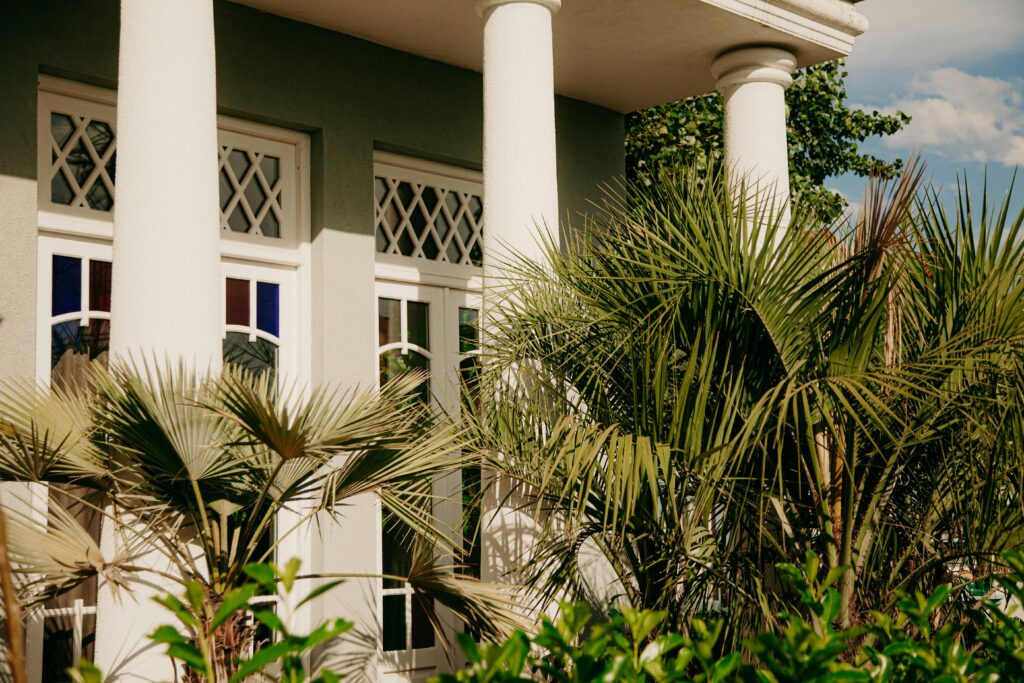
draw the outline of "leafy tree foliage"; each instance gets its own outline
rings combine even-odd
[[[909,123],[910,117],[901,111],[890,116],[876,111],[868,112],[847,106],[844,61],[838,60],[809,67],[800,71],[786,93],[791,188],[793,193],[816,206],[819,214],[827,219],[837,218],[847,206],[844,198],[824,187],[825,178],[850,172],[863,177],[873,174],[882,179],[890,179],[898,175],[902,167],[901,159],[889,161],[859,151],[859,145],[870,137],[892,135]],[[719,93],[680,100],[630,114],[627,118],[627,172],[631,179],[651,183],[660,169],[688,167],[704,170],[723,158],[723,101]]]
[[[685,633],[691,617],[724,614],[730,648],[764,629],[782,633],[781,614],[794,612],[793,596],[776,590],[778,562],[795,562],[808,548],[824,559],[826,572],[852,566],[838,581],[839,621],[844,628],[863,623],[873,611],[891,613],[900,593],[931,594],[939,584],[983,581],[997,569],[1000,551],[1024,547],[1024,239],[1024,211],[1013,213],[1009,197],[995,204],[964,189],[952,214],[933,189],[917,190],[923,169],[911,162],[897,183],[873,184],[856,225],[826,226],[798,200],[788,225],[756,215],[759,202],[737,202],[745,188],[729,186],[715,168],[612,195],[563,249],[550,244],[547,264],[517,263],[492,329],[473,439],[520,489],[508,505],[538,513],[535,540],[520,559],[522,577],[540,608],[568,596],[611,610],[621,605],[666,612],[666,629]]]

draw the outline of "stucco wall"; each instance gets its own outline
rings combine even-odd
[[[478,74],[226,2],[215,2],[218,99],[221,113],[309,132],[312,141],[313,325],[311,351],[314,381],[368,384],[374,382],[376,313],[373,291],[374,261],[372,163],[375,148],[479,169],[482,157],[482,83]],[[116,89],[117,71],[118,3],[114,0],[35,0],[7,4],[0,32],[0,260],[0,376],[31,376],[35,370],[36,252],[35,205],[37,74],[45,73]],[[595,185],[623,172],[623,117],[606,109],[560,97],[556,105],[559,187],[562,217],[576,215],[596,193]],[[375,570],[376,521],[370,500],[351,508],[348,523],[326,531],[314,554],[315,569]],[[324,611],[372,623],[372,592],[354,583],[340,591]]]

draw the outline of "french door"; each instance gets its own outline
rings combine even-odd
[[[459,415],[462,380],[477,362],[480,301],[477,293],[445,287],[385,281],[378,281],[376,287],[378,322],[377,356],[381,383],[409,371],[428,372],[428,378],[420,387],[419,398],[439,413],[455,418]],[[454,634],[460,625],[438,605],[437,613],[445,625],[444,633],[436,634],[428,619],[426,610],[406,583],[390,578],[381,580],[378,610],[382,649],[381,672],[383,681],[416,681],[434,675],[445,662],[442,645],[437,639],[442,636],[454,644]],[[379,567],[383,575],[401,576],[408,572],[415,552],[402,526],[383,508],[380,513]],[[457,547],[465,535],[461,527],[463,488],[463,472],[455,470],[433,482],[434,514],[443,527],[458,531],[452,543]],[[442,564],[452,564],[450,558],[436,558]]]

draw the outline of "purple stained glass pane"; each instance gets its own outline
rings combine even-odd
[[[246,326],[250,324],[249,313],[250,309],[249,294],[249,281],[232,278],[226,278],[226,324]]]
[[[102,311],[109,312],[111,304],[111,277],[112,271],[110,262],[91,260],[89,264],[90,269],[89,290],[89,309],[93,311]]]
[[[80,311],[82,298],[81,285],[82,262],[80,258],[54,255],[52,263],[52,315],[57,316],[67,313]]]
[[[279,336],[279,285],[274,283],[257,282],[257,328],[275,336]]]

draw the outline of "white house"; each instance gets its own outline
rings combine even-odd
[[[623,174],[623,113],[716,89],[725,95],[727,159],[736,169],[788,188],[784,94],[794,68],[846,55],[867,23],[848,0],[245,0],[34,0],[5,3],[0,38],[0,376],[35,376],[45,381],[69,382],[79,360],[144,350],[214,366],[236,357],[302,381],[370,385],[396,353],[432,371],[435,377],[454,377],[469,348],[459,343],[478,315],[489,260],[508,245],[534,254],[536,230],[552,230],[584,209],[600,183]],[[167,677],[167,662],[158,650],[132,652],[162,613],[144,601],[119,603],[94,588],[55,608],[31,630],[32,680],[42,682],[83,652],[125,681]],[[369,670],[381,680],[422,680],[445,664],[437,642],[424,631],[405,590],[368,580],[346,584],[307,617],[346,616],[384,644]],[[389,561],[374,500],[362,500],[325,537],[309,536],[289,548],[313,571],[379,572]],[[494,556],[484,535],[484,572],[496,573]],[[437,401],[453,403],[439,387]]]

